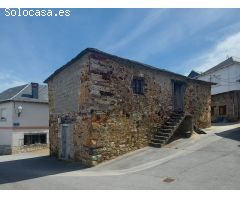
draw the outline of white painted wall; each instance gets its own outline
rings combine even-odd
[[[12,126],[13,120],[12,114],[13,112],[13,103],[11,102],[8,102],[4,103],[0,103],[0,109],[5,109],[5,112],[4,112],[6,116],[3,117],[6,117],[6,121],[1,121],[0,119],[0,128],[3,127],[7,127]]]
[[[13,123],[20,123],[20,127],[24,127],[28,126],[33,127],[48,127],[49,125],[49,113],[48,104],[35,103],[23,102],[15,102],[14,107],[13,119]],[[17,108],[20,106],[22,106],[22,112],[20,116],[19,118],[17,114],[18,113]]]
[[[10,130],[5,129],[1,129],[0,132],[0,145],[11,145],[12,143],[12,131]]]
[[[235,64],[230,66],[229,66],[207,74],[203,75],[197,78],[200,80],[208,81],[212,82],[217,83],[217,85],[213,85],[211,89],[211,93],[212,95],[235,90],[240,90],[240,82],[237,81],[240,80],[240,64]]]
[[[47,142],[48,140],[48,135],[49,129],[48,131],[49,121],[49,113],[48,104],[35,103],[23,102],[8,102],[6,103],[2,103],[0,104],[0,108],[5,108],[6,110],[6,116],[7,120],[5,121],[0,121],[0,145],[4,145],[19,146],[23,145],[24,135],[24,134],[29,133],[46,133],[47,135]],[[33,128],[23,129],[13,129],[13,123],[18,123],[20,124],[20,128],[27,127],[31,127]],[[22,112],[20,116],[19,118],[17,114],[18,113],[18,109],[17,111],[18,106],[22,106]]]
[[[20,124],[20,128],[25,127],[33,127],[30,129],[13,130],[12,141],[12,146],[22,146],[24,141],[24,134],[29,133],[33,134],[34,133],[46,133],[48,139],[48,128],[42,129],[37,128],[39,127],[43,127],[41,128],[48,127],[49,125],[49,109],[48,104],[37,103],[21,102],[15,102],[14,105],[13,121],[14,123],[18,123]],[[17,114],[17,109],[20,105],[22,108],[22,112],[19,118]]]
[[[8,128],[12,126],[13,119],[12,121],[13,105],[13,103],[11,102],[7,102],[5,103],[1,103],[0,105],[0,109],[5,109],[5,113],[4,117],[6,117],[6,121],[1,121],[0,119],[0,145],[11,145],[12,141],[12,133],[11,129]]]

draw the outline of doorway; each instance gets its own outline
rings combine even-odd
[[[177,81],[173,81],[173,97],[174,111],[181,112],[185,111],[184,110],[184,99],[185,87],[185,83],[183,82]]]
[[[72,145],[71,143],[72,139],[71,141],[72,136],[71,138],[72,132],[72,125],[70,124],[62,124],[61,127],[61,156],[60,154],[61,159],[68,160],[71,158],[71,145]]]

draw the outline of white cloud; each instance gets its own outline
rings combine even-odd
[[[170,50],[176,45],[190,38],[198,37],[198,34],[203,34],[203,31],[207,29],[221,19],[225,17],[226,11],[217,9],[203,10],[183,10],[155,9],[150,11],[146,14],[141,16],[142,18],[137,23],[132,20],[132,13],[127,16],[129,19],[124,18],[125,14],[117,19],[114,23],[104,35],[106,36],[98,42],[104,47],[104,50],[114,53],[125,52],[121,54],[129,58],[145,62],[151,56],[159,54],[162,52]],[[117,38],[119,29],[123,27],[125,31],[125,35]],[[132,26],[126,30],[124,23],[131,23]],[[142,38],[142,42],[135,42]],[[170,15],[175,12],[173,16]]]
[[[165,10],[153,9],[155,10],[151,10],[149,14],[141,21],[136,25],[132,26],[130,31],[124,36],[117,41],[112,44],[110,44],[107,48],[109,51],[113,51],[114,52],[120,49],[125,47],[125,46],[129,45],[129,43],[138,38],[153,28],[160,22],[161,22],[161,16]]]
[[[207,29],[211,25],[224,16],[224,12],[217,10],[198,10],[196,14],[196,10],[179,11],[173,20],[169,15],[169,10],[164,10],[168,15],[161,16],[162,13],[152,13],[146,18],[145,23],[142,27],[146,26],[148,30],[154,28],[154,32],[144,38],[144,42],[139,44],[134,45],[138,47],[136,51],[131,55],[127,57],[129,57],[143,62],[153,55],[156,55],[175,47],[178,44],[186,40],[190,37],[194,37],[198,35],[200,31]],[[125,47],[129,43],[128,38],[124,40]],[[145,34],[144,28],[139,34]],[[152,16],[155,16],[155,21],[151,21]],[[149,19],[150,24],[146,25]],[[157,23],[162,25],[160,26],[156,26]],[[176,23],[176,19],[179,19],[178,23]],[[167,22],[168,23],[162,23],[161,22]],[[155,23],[155,26],[152,25]]]
[[[190,66],[195,70],[201,72],[203,72],[213,67],[226,59],[226,58],[231,56],[240,57],[240,32],[233,34],[218,42],[214,47],[198,57],[191,59],[186,65],[186,66]]]
[[[23,81],[14,75],[10,73],[8,73],[0,72],[0,92],[1,92],[9,88],[25,84],[27,83],[24,81]]]
[[[130,56],[134,58],[135,59],[144,62],[151,56],[154,55],[159,55],[163,52],[171,48],[175,45],[183,40],[183,36],[185,33],[183,29],[178,25],[174,24],[168,24],[167,29],[161,29],[157,31],[149,37],[145,39],[143,44],[140,44],[134,48],[138,50],[133,53],[135,54]],[[161,63],[158,64],[161,65]]]

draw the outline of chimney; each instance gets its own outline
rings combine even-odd
[[[32,98],[37,99],[38,99],[39,95],[39,84],[37,83],[31,83],[32,93]]]

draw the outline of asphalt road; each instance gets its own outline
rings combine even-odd
[[[160,149],[149,147],[130,153],[113,160],[105,162],[93,168],[84,168],[81,164],[60,161],[48,157],[47,154],[42,152],[22,154],[7,156],[0,156],[0,189],[103,189],[199,189],[240,189],[240,174],[239,170],[240,162],[240,124],[229,125],[223,124],[206,129],[207,135],[194,135],[189,139],[180,139]]]

